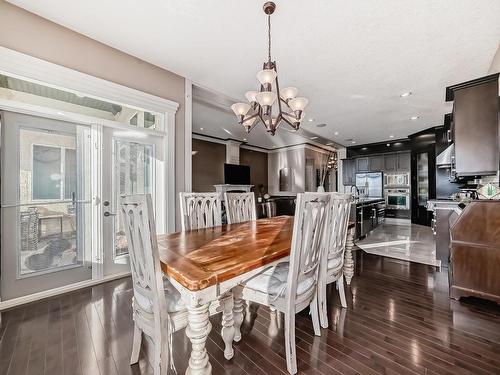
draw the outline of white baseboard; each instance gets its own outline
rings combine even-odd
[[[106,282],[129,276],[132,275],[130,271],[125,272],[103,277],[102,279],[96,280],[88,280],[45,291],[40,292],[0,302],[0,311],[8,309],[32,302],[51,297],[66,293],[85,288],[93,286]]]

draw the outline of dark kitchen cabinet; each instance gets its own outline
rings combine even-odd
[[[385,171],[396,171],[397,169],[397,154],[385,154],[384,157]]]
[[[384,156],[382,155],[378,155],[380,156],[374,156],[369,158],[369,168],[371,172],[376,172],[383,171],[384,169]]]
[[[455,170],[458,177],[481,175],[493,175],[497,173],[499,166],[499,122],[498,117],[499,113],[498,82],[499,73],[456,85],[447,88],[447,101],[454,100],[452,134],[455,144]]]
[[[357,172],[366,172],[370,171],[369,158],[367,157],[363,157],[361,158],[357,158],[356,161],[357,165],[356,168]]]
[[[356,159],[343,159],[342,162],[342,172],[343,184],[344,186],[355,185],[356,163]]]
[[[397,171],[400,172],[409,172],[411,168],[411,154],[409,153],[398,153],[397,156]]]

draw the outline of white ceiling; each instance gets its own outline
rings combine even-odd
[[[398,138],[443,123],[443,115],[452,108],[444,102],[445,86],[486,75],[500,40],[500,0],[389,0],[367,1],[315,0],[277,1],[277,9],[272,19],[273,35],[273,58],[277,61],[281,87],[295,85],[310,101],[306,116],[314,118],[316,123],[328,123],[324,128],[310,128],[317,134],[345,145],[352,144],[345,139],[353,138],[358,144],[388,140],[391,134]],[[102,42],[177,73],[207,88],[239,100],[247,90],[257,88],[256,74],[266,57],[266,19],[261,9],[264,1],[230,0],[206,1],[184,0],[98,0],[72,1],[69,7],[67,0],[11,0],[10,2]],[[405,90],[414,94],[407,98],[398,97]],[[413,122],[409,118],[415,114],[421,117]]]

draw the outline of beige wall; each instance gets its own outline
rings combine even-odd
[[[250,166],[250,181],[254,186],[253,190],[255,191],[258,196],[259,193],[259,184],[263,184],[263,194],[267,193],[268,189],[268,157],[267,153],[251,150],[240,148],[240,164]]]
[[[192,191],[197,192],[208,192],[215,191],[215,184],[224,184],[224,165],[226,158],[226,145],[197,139],[192,139],[192,148],[193,152],[197,151],[192,157]]]
[[[177,102],[180,106],[176,116],[176,192],[184,190],[185,183],[184,174],[184,110],[185,82],[184,78],[98,42],[8,3],[0,0],[0,46],[8,48],[94,76]],[[179,218],[177,206],[176,217]]]

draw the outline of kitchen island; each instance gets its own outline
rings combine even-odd
[[[356,222],[354,238],[358,239],[363,237],[383,222],[385,217],[385,198],[372,198],[368,197],[366,198],[357,198],[353,200],[351,207],[350,221]]]

